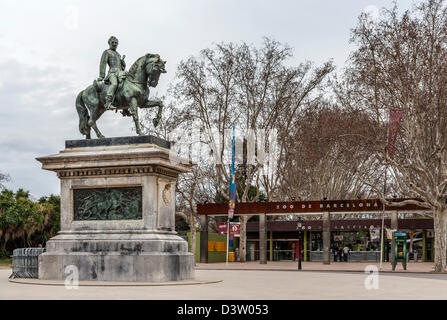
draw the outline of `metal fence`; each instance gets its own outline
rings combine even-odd
[[[295,250],[273,250],[273,261],[292,261],[296,259],[295,254]],[[254,261],[253,257],[254,257],[258,258],[255,260],[259,260],[259,250],[249,250],[251,249],[247,250],[246,260],[249,261]],[[267,259],[269,259],[270,255],[270,250],[266,250],[267,255]]]
[[[380,260],[380,251],[350,251],[349,255],[348,256],[348,261],[353,261],[358,262],[362,261],[379,262]],[[311,251],[310,256],[310,261],[323,261],[323,251]],[[334,261],[334,255],[331,253],[330,257],[331,261]]]
[[[45,252],[45,248],[21,248],[13,250],[13,254],[12,258],[13,262],[13,271],[10,278],[38,278],[38,257],[41,253]]]
[[[361,261],[370,262],[380,262],[380,251],[350,251],[348,258],[348,261],[357,262],[363,262]],[[273,261],[294,261],[297,259],[296,255],[295,250],[273,250]],[[310,257],[309,261],[320,262],[318,261],[323,261],[323,251],[310,251]],[[253,257],[256,257],[256,260],[259,260],[259,250],[247,250],[246,261],[254,261]],[[331,261],[334,261],[334,255],[331,253],[330,257]],[[267,250],[267,260],[270,256],[270,250]]]

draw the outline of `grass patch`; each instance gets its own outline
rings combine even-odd
[[[12,259],[10,258],[1,258],[0,261],[0,265],[12,265]]]

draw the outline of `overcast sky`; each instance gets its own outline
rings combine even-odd
[[[23,188],[37,198],[43,195],[59,194],[59,181],[55,173],[42,170],[35,158],[56,153],[64,148],[64,141],[84,138],[78,131],[78,117],[74,104],[76,95],[98,77],[99,61],[110,35],[115,35],[119,40],[118,52],[125,54],[128,68],[138,58],[147,53],[158,53],[166,63],[167,74],[161,76],[158,88],[151,89],[151,94],[164,95],[179,62],[216,43],[244,41],[256,45],[262,43],[262,37],[267,36],[289,45],[294,49],[293,64],[308,60],[320,64],[332,58],[338,67],[343,67],[350,51],[349,41],[350,29],[355,26],[360,13],[365,10],[375,16],[381,7],[390,8],[392,0],[340,0],[242,1],[238,0],[176,1],[30,1],[0,0],[0,172],[9,174],[12,178],[5,187],[15,190]],[[104,115],[97,123],[106,137],[135,135],[132,120],[111,112]],[[413,1],[397,1],[400,10],[410,8]]]

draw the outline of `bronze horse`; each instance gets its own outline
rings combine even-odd
[[[143,134],[141,130],[138,115],[138,108],[147,108],[158,107],[158,111],[157,116],[153,119],[153,123],[156,128],[161,117],[163,105],[162,101],[158,100],[149,100],[149,87],[156,87],[161,73],[166,73],[165,66],[166,61],[162,60],[159,55],[153,54],[146,54],[138,59],[131,67],[127,73],[125,79],[120,83],[116,92],[113,104],[117,109],[121,109],[122,116],[132,116],[134,121],[137,134],[141,136]],[[94,83],[79,93],[76,99],[76,107],[79,117],[79,130],[87,139],[91,138],[90,133],[92,127],[98,138],[105,138],[97,127],[96,122],[105,111],[106,93],[107,83],[94,81]]]

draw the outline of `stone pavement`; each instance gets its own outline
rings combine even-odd
[[[297,270],[298,262],[284,261],[268,261],[267,264],[260,264],[259,261],[244,262],[246,263],[236,262],[231,262],[227,265],[224,263],[210,263],[206,264],[202,263],[196,263],[195,269],[198,270],[279,270]],[[326,271],[349,272],[364,272],[366,266],[374,265],[379,269],[379,263],[349,262],[333,262],[329,265],[325,265],[321,262],[302,262],[302,271]],[[402,265],[399,263],[396,268],[395,272],[410,273],[429,273],[434,271],[434,262],[419,262],[417,263],[411,262],[407,264],[407,271],[403,270]],[[391,262],[383,262],[381,272],[392,272]],[[9,269],[12,267],[7,265],[0,265],[0,269]]]
[[[267,264],[260,264],[259,261],[251,261],[249,262],[231,262],[227,265],[224,263],[210,263],[206,264],[202,263],[196,263],[196,270],[297,270],[298,266],[298,262],[286,261],[268,261]],[[379,268],[379,263],[371,262],[332,262],[328,265],[326,265],[321,262],[302,262],[302,271],[327,271],[350,272],[364,272],[366,267],[373,265]],[[407,265],[407,271],[403,270],[402,263],[398,264],[395,272],[412,273],[428,273],[434,271],[434,262],[409,262]],[[381,272],[393,272],[392,269],[391,263],[387,262],[383,262]]]
[[[0,299],[84,299],[88,300],[103,299],[109,300],[122,299],[177,300],[269,300],[324,299],[344,300],[373,299],[447,299],[447,274],[392,273],[383,273],[378,275],[378,289],[368,289],[365,283],[370,276],[364,273],[350,272],[334,272],[318,271],[314,272],[284,271],[279,269],[275,271],[259,270],[209,270],[199,269],[194,272],[197,280],[210,281],[223,280],[220,282],[194,285],[156,286],[147,287],[130,285],[117,287],[81,286],[77,289],[67,289],[63,286],[25,284],[9,282],[8,277],[11,273],[11,269],[0,269]]]

